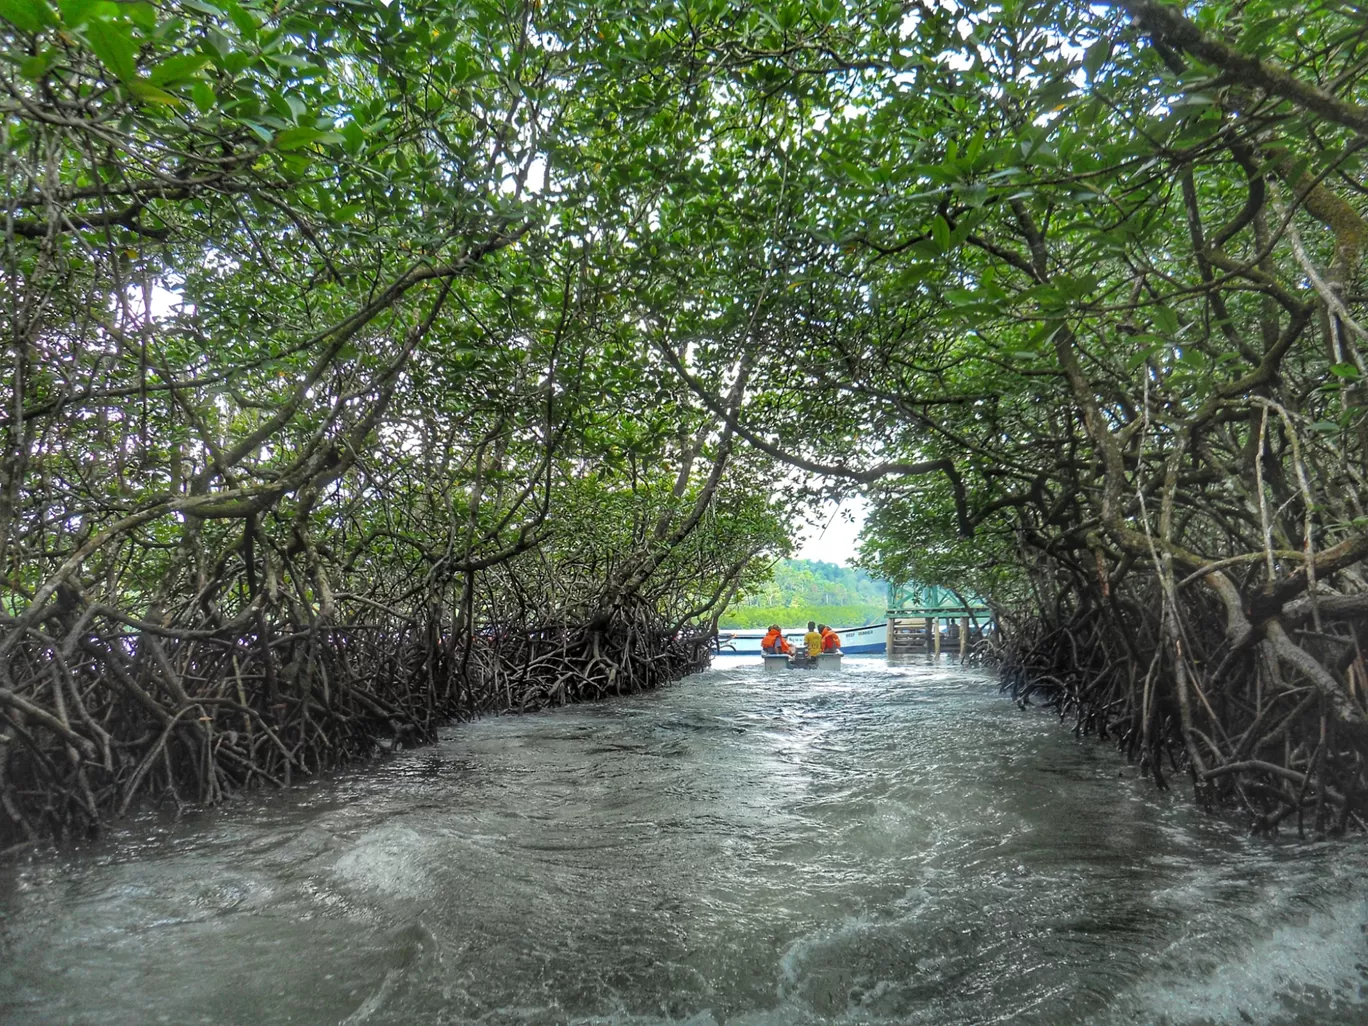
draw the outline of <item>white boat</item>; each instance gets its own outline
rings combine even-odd
[[[826,671],[840,671],[842,666],[843,653],[836,651],[827,651],[807,662],[794,662],[789,656],[764,654],[762,658],[764,670],[768,673],[790,670],[805,670],[810,669]]]
[[[887,643],[887,623],[880,623],[861,627],[833,628],[841,641],[841,652],[845,655],[885,654]],[[741,630],[737,631],[719,631],[717,654],[723,656],[731,655],[754,656],[761,655],[760,642],[768,631],[762,630]],[[802,648],[802,641],[807,629],[802,627],[783,630],[784,636],[796,650]]]

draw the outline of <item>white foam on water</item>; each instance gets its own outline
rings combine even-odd
[[[938,976],[946,959],[954,957],[953,942],[947,945],[946,930],[917,930],[914,925],[920,914],[917,901],[906,913],[890,916],[849,915],[793,940],[778,961],[778,1008],[759,1013],[760,1018],[739,1020],[749,1024],[774,1023],[884,1022],[880,1009],[903,1006],[906,992]]]
[[[1310,912],[1303,923],[1277,925],[1264,937],[1245,946],[1200,980],[1176,971],[1163,972],[1135,986],[1115,1000],[1109,1022],[1163,1026],[1276,1026],[1283,1023],[1368,1023],[1368,898],[1350,897],[1332,911]],[[1200,962],[1201,950],[1178,950],[1172,953],[1190,964]],[[1200,939],[1179,948],[1201,949]]]
[[[704,1009],[684,1019],[669,1018],[665,1020],[658,1016],[648,1016],[619,1014],[606,1018],[570,1019],[571,1026],[721,1026],[710,1010]],[[728,1019],[728,1026],[736,1026],[741,1020]]]
[[[339,1026],[357,1026],[371,1019],[374,1014],[379,1011],[393,992],[402,973],[400,969],[392,969],[386,973],[378,989],[366,998],[357,1009],[342,1022]]]
[[[431,892],[432,882],[422,868],[421,862],[416,856],[427,846],[422,835],[409,827],[385,825],[367,832],[358,839],[352,848],[337,859],[332,870],[350,886],[363,890],[377,890],[397,897],[422,898]]]

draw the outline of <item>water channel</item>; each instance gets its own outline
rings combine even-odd
[[[1108,746],[1075,738],[1049,714],[1015,709],[986,675],[948,665],[886,666],[882,659],[848,659],[844,673],[761,674],[755,660],[721,660],[714,669],[654,694],[451,727],[439,744],[285,792],[261,793],[175,823],[145,815],[90,849],[0,867],[0,1022],[101,1024],[652,1024],[752,1026],[843,1023],[1179,1026],[1368,1024],[1368,853],[1361,844],[1254,841],[1232,823],[1199,812],[1181,791],[1161,796]]]

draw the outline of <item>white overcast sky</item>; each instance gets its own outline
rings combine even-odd
[[[857,497],[846,501],[839,506],[831,502],[823,511],[819,522],[803,531],[795,558],[817,560],[849,566],[856,554],[856,538],[863,525],[867,505],[863,499]],[[847,519],[841,513],[850,513],[854,518],[853,522]]]

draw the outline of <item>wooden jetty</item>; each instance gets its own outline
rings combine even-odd
[[[978,641],[991,626],[991,611],[977,596],[962,595],[948,589],[914,583],[890,585],[888,589],[887,632],[887,654],[890,659],[912,655],[938,656],[944,652],[958,652],[959,658],[964,659],[970,645]]]

